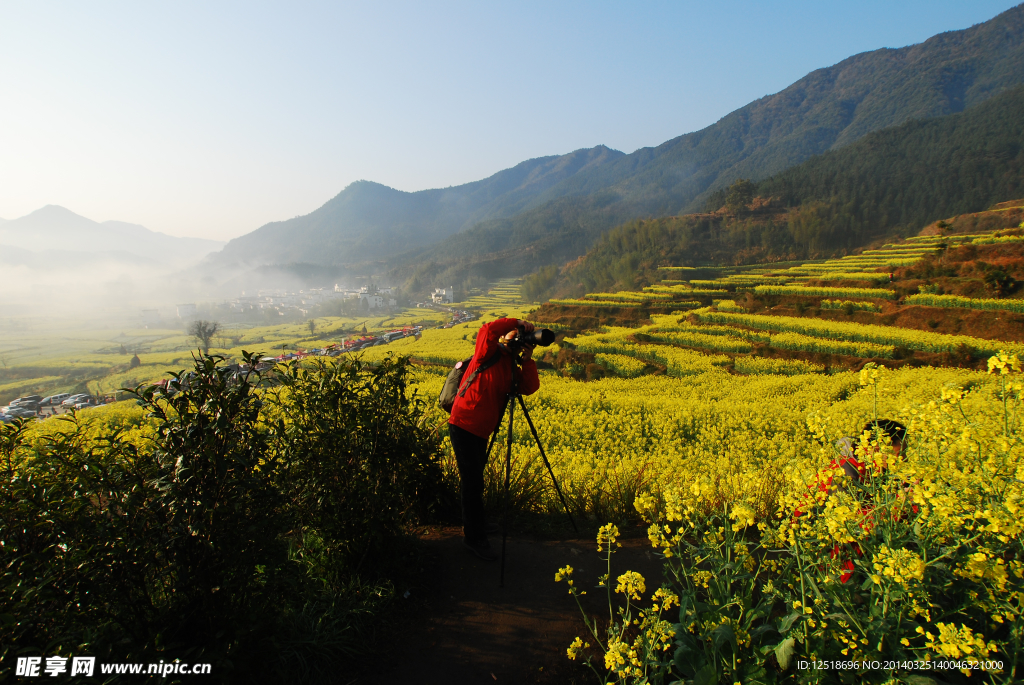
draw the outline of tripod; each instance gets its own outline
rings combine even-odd
[[[508,498],[510,482],[511,460],[515,406],[518,401],[555,488],[563,508],[567,515],[578,537],[579,531],[564,498],[562,491],[548,459],[528,411],[513,370],[512,379],[512,386],[506,399],[505,406],[508,410],[508,423],[502,522],[502,538],[500,580],[500,587],[504,587],[505,563],[505,558],[508,524]],[[499,432],[495,430],[488,445],[487,452],[487,459]],[[520,357],[515,358],[521,361]]]

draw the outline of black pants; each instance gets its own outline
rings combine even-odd
[[[465,540],[472,542],[480,541],[486,538],[483,498],[484,482],[483,476],[487,458],[487,440],[477,436],[453,424],[449,424],[449,433],[461,479],[461,498]]]

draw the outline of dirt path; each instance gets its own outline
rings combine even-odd
[[[576,570],[577,586],[587,590],[587,613],[608,616],[604,590],[594,588],[605,567],[593,541],[542,541],[519,537],[508,538],[504,589],[499,587],[499,562],[487,563],[471,555],[461,544],[461,528],[434,529],[422,536],[426,562],[418,584],[410,588],[394,649],[395,663],[359,683],[437,685],[461,684],[580,683],[593,681],[593,675],[568,661],[565,649],[576,635],[586,636],[580,613],[564,583],[553,582],[557,568],[570,563]],[[650,592],[662,582],[661,563],[645,539],[623,540],[623,547],[613,556],[612,577],[632,569],[644,574]],[[500,535],[491,542],[500,548]]]

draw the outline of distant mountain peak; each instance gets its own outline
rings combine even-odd
[[[47,204],[25,216],[71,216],[92,221],[60,205],[52,204]]]
[[[566,154],[529,159],[484,179],[457,186],[406,192],[367,179],[353,182],[319,208],[306,215],[284,221],[272,222],[250,233],[230,241],[222,253],[214,257],[215,263],[356,263],[376,260],[393,253],[434,243],[480,222],[509,217],[536,202],[541,195],[576,174],[603,166],[623,157],[624,153],[600,145],[592,148],[582,148]]]
[[[116,221],[96,222],[59,205],[48,204],[22,217],[0,223],[0,243],[34,252],[58,250],[85,254],[115,252],[131,254],[158,262],[179,263],[198,260],[207,254],[220,248],[223,242],[196,238],[180,238],[152,231],[139,225]]]

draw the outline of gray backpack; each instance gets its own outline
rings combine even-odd
[[[457,395],[462,397],[479,374],[494,364],[502,356],[499,349],[491,358],[483,362],[469,377],[463,385],[463,379],[465,372],[473,358],[471,357],[457,363],[449,373],[446,379],[438,399],[439,404],[446,412],[451,413]]]

